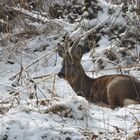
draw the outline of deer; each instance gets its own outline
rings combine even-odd
[[[62,63],[62,67],[59,73],[58,72],[58,77],[66,80],[78,96],[83,96],[88,102],[98,104],[102,103],[113,109],[114,108],[118,107],[122,107],[131,104],[138,104],[140,100],[140,81],[136,78],[132,76],[124,74],[118,74],[106,75],[95,78],[90,78],[92,77],[87,76],[81,63],[81,59],[83,55],[83,51],[81,45],[79,45],[80,39],[79,37],[73,44],[70,51],[68,48],[70,48],[69,45],[68,40],[64,45],[58,44],[57,48],[58,54],[63,59]]]

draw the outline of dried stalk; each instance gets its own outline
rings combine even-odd
[[[6,98],[1,101],[0,100],[0,104],[1,104],[7,100],[7,99],[11,98],[11,97],[16,95],[16,94],[21,92],[25,90],[25,89],[33,86],[34,85],[46,80],[51,78],[55,76],[55,74],[51,75],[47,77],[37,81],[34,83],[30,85],[26,86],[27,87],[20,90],[16,91]]]

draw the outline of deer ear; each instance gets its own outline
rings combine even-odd
[[[64,47],[60,44],[58,42],[58,45],[57,50],[60,57],[64,58],[65,56],[65,52]]]
[[[73,56],[79,60],[82,58],[83,54],[82,46],[80,45],[78,45],[75,49]]]
[[[79,43],[81,39],[80,36],[74,43],[71,50],[71,55],[76,58],[79,59],[81,59],[82,55],[83,55],[83,53],[81,45],[79,45]]]

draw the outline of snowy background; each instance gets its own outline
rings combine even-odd
[[[82,97],[76,95],[69,85],[65,80],[58,78],[57,73],[60,72],[62,59],[57,55],[57,43],[63,43],[66,34],[70,37],[72,41],[76,40],[81,35],[81,42],[84,52],[81,62],[87,74],[91,77],[97,77],[108,74],[121,73],[132,75],[140,79],[140,1],[138,0],[132,2],[124,3],[121,1],[97,0],[91,0],[90,6],[82,0],[77,1],[73,0],[61,0],[51,1],[47,0],[37,1],[25,1],[25,3],[20,1],[10,2],[6,0],[2,1],[0,7],[1,11],[0,18],[0,28],[1,32],[0,49],[0,136],[0,140],[88,140],[95,139],[100,140],[107,139],[112,140],[117,139],[128,140],[140,139],[140,105],[131,105],[121,108],[112,109],[95,105],[94,103],[90,103]]]

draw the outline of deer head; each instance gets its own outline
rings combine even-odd
[[[64,46],[63,46],[59,44],[58,45],[58,52],[59,56],[63,58],[61,71],[58,74],[59,77],[62,78],[63,78],[69,82],[74,82],[79,75],[79,73],[82,69],[82,67],[80,63],[80,61],[82,57],[83,54],[81,46],[79,45],[80,39],[79,37],[73,44],[71,49],[69,52],[68,48],[70,43],[69,43],[67,38],[64,44]]]

